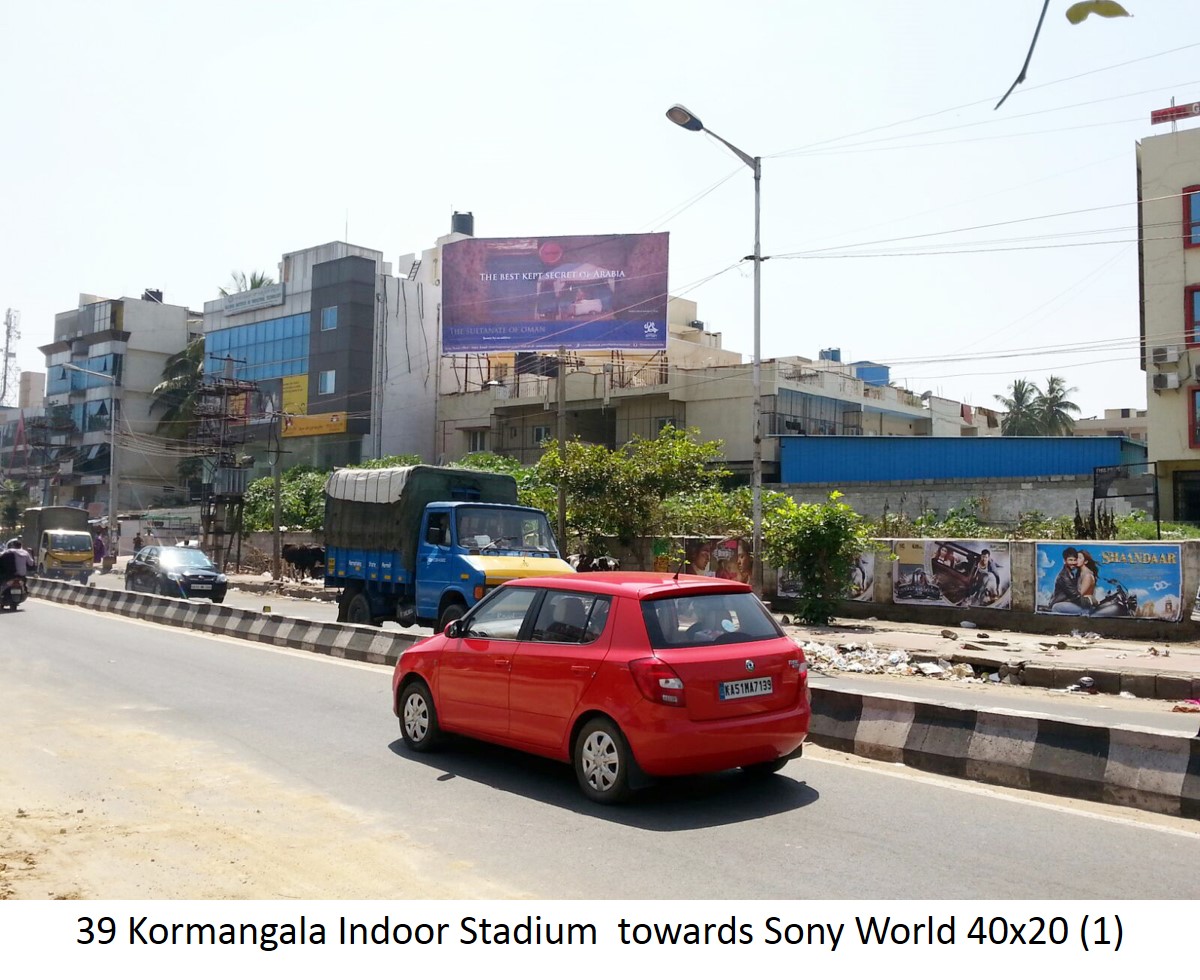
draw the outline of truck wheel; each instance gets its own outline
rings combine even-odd
[[[465,606],[459,603],[452,603],[444,609],[439,619],[438,632],[444,632],[447,625],[451,622],[461,618],[466,614],[467,610]]]
[[[354,595],[350,600],[346,608],[346,616],[345,621],[351,624],[362,625],[374,625],[371,613],[370,604],[366,596],[361,592]]]

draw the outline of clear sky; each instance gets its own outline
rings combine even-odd
[[[474,212],[480,237],[670,231],[672,292],[698,300],[701,317],[736,351],[752,351],[752,277],[753,187],[751,171],[710,138],[674,127],[663,112],[681,101],[711,129],[763,161],[763,356],[805,355],[840,346],[844,358],[889,362],[898,383],[987,406],[1015,377],[1065,376],[1085,416],[1147,403],[1138,362],[1135,141],[1170,129],[1148,124],[1151,109],[1200,99],[1200,21],[1195,0],[1124,0],[1134,17],[1067,24],[1067,0],[1053,0],[1027,78],[998,111],[992,107],[1018,74],[1036,24],[1042,0],[639,2],[406,2],[161,2],[41,0],[0,9],[5,91],[0,103],[1,307],[21,310],[20,367],[40,371],[55,312],[74,308],[80,291],[120,297],[162,287],[166,301],[200,308],[236,270],[275,269],[282,253],[345,237],[395,258],[431,245],[457,210]]]

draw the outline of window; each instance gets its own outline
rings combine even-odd
[[[539,425],[533,427],[533,441],[535,445],[540,445],[551,438],[551,430],[550,426]]]
[[[658,417],[654,419],[654,433],[661,433],[663,429],[670,425],[673,428],[679,428],[676,417]]]
[[[1200,247],[1200,185],[1194,185],[1183,189],[1182,195],[1183,209],[1183,239],[1185,248]]]
[[[487,597],[468,616],[466,625],[467,635],[484,636],[494,640],[499,639],[515,640],[518,636],[529,608],[537,594],[534,589],[506,588]]]
[[[321,331],[333,330],[337,328],[338,322],[336,305],[330,307],[326,307],[321,310]]]
[[[468,452],[487,452],[487,440],[488,430],[471,430],[467,432],[468,440]]]
[[[1184,336],[1189,347],[1200,345],[1200,284],[1185,287],[1185,323]]]
[[[334,393],[336,384],[336,370],[327,370],[319,372],[318,381],[318,394],[323,395],[328,395]]]
[[[602,634],[611,605],[610,597],[552,591],[548,591],[540,610],[531,638],[536,641],[559,643],[593,643]]]
[[[1194,449],[1200,448],[1200,387],[1191,387],[1188,392],[1189,416],[1189,446]]]

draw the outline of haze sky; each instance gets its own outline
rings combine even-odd
[[[0,307],[21,310],[19,366],[42,371],[55,313],[74,308],[81,291],[117,297],[161,287],[166,301],[200,309],[237,270],[275,269],[282,253],[342,238],[383,252],[387,260],[427,247],[449,230],[451,211],[473,211],[479,237],[670,231],[672,292],[698,301],[700,316],[731,350],[752,352],[753,198],[752,172],[711,138],[675,127],[663,113],[682,102],[719,135],[763,160],[763,357],[816,354],[840,346],[844,359],[886,362],[898,384],[990,407],[1015,377],[1064,376],[1085,416],[1147,403],[1138,357],[1135,141],[1171,130],[1148,123],[1151,109],[1200,100],[1200,39],[1195,0],[1124,0],[1132,18],[1067,23],[1067,0],[1052,1],[1025,83],[994,111],[1024,61],[1042,1],[800,2],[406,2],[70,2],[46,0],[4,6],[5,69],[0,166],[5,234],[0,245]]]

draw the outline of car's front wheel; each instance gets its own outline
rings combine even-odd
[[[422,680],[412,680],[404,687],[400,699],[400,727],[403,740],[408,748],[417,752],[427,752],[433,750],[441,740],[441,732],[437,718],[437,712],[428,688]]]
[[[575,742],[573,760],[578,783],[585,796],[597,803],[612,804],[623,802],[630,796],[629,777],[631,755],[627,741],[615,723],[605,718],[597,718],[588,722],[580,732]]]

